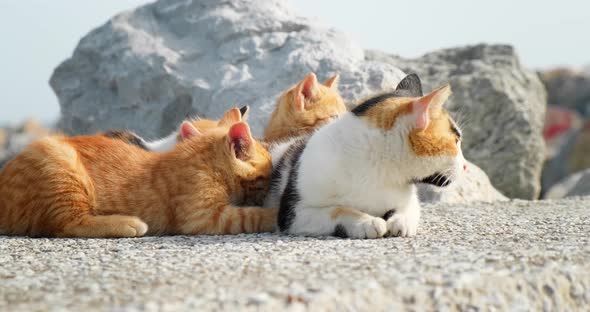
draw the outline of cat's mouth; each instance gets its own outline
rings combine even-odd
[[[422,179],[417,182],[418,183],[429,184],[434,185],[440,187],[445,187],[452,183],[452,180],[448,177],[440,173],[436,173],[432,175]]]

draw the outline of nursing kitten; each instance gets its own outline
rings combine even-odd
[[[118,139],[109,138],[102,135],[71,137],[50,136],[36,141],[8,163],[0,173],[0,235],[16,235],[72,237],[133,237],[146,235],[189,234],[229,234],[273,231],[276,227],[277,209],[235,206],[253,193],[260,194],[266,191],[272,165],[269,153],[253,138],[246,123],[240,122],[228,127],[217,127],[201,132],[195,128],[168,153],[152,153]]]
[[[182,141],[184,136],[183,133],[192,131],[195,128],[201,131],[217,127],[218,126],[229,125],[247,119],[249,108],[248,106],[244,106],[239,109],[237,108],[233,108],[225,112],[221,119],[217,121],[213,120],[197,118],[183,121],[179,129],[166,137],[158,140],[149,142],[138,135],[131,131],[110,130],[102,134],[105,136],[118,139],[146,150],[157,152],[162,152],[171,150],[178,142]]]
[[[461,132],[442,106],[451,93],[450,85],[444,86],[423,97],[420,79],[415,75],[410,75],[402,80],[395,91],[374,97],[364,102],[337,120],[321,128],[309,136],[300,137],[274,147],[271,151],[274,167],[271,183],[271,189],[264,206],[279,207],[278,225],[281,232],[304,235],[331,235],[356,238],[378,238],[387,234],[395,236],[412,236],[416,234],[420,216],[420,209],[415,183],[430,183],[441,187],[447,185],[464,171],[465,162],[460,148]]]
[[[322,84],[318,83],[315,73],[310,73],[301,81],[283,93],[279,99],[266,128],[264,134],[264,142],[275,142],[300,135],[309,133],[333,120],[346,112],[346,108],[337,88],[339,75],[335,75],[327,80]]]

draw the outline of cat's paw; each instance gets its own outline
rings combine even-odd
[[[419,217],[418,215],[403,213],[396,213],[387,220],[387,231],[388,236],[409,237],[416,235],[419,221]]]
[[[347,229],[347,233],[348,237],[353,238],[366,238],[370,239],[379,238],[383,237],[387,231],[387,226],[386,222],[381,218],[370,217],[366,217],[360,219],[355,223]]]
[[[118,237],[140,237],[145,235],[148,230],[148,225],[136,217],[128,216],[111,216],[110,225],[113,236]]]

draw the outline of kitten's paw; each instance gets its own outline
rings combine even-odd
[[[142,221],[138,218],[133,218],[133,217],[128,220],[127,225],[127,230],[130,238],[131,237],[138,237],[143,236],[147,233],[148,228],[147,224]]]
[[[134,237],[144,236],[148,230],[148,225],[135,216],[113,215],[106,215],[104,216],[86,216],[81,220],[77,220],[72,224],[65,226],[62,233],[59,233],[59,236],[66,237],[107,237],[111,238]]]
[[[110,218],[108,226],[110,226],[109,232],[111,232],[106,236],[121,237],[138,237],[143,236],[147,233],[148,228],[147,224],[140,220],[139,218],[131,216],[124,216],[115,215],[111,216],[106,216]]]
[[[347,235],[352,238],[367,238],[371,239],[383,237],[387,231],[387,225],[385,221],[381,218],[367,217],[360,219],[347,230]]]
[[[387,220],[387,226],[388,236],[410,237],[416,235],[419,221],[419,216],[414,215],[405,213],[396,213]]]

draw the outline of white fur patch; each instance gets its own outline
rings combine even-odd
[[[336,226],[343,228],[349,237],[369,238],[382,237],[385,233],[385,229],[395,236],[412,236],[416,234],[420,216],[420,209],[415,186],[413,182],[438,172],[454,177],[458,177],[465,162],[461,152],[455,157],[442,156],[432,157],[422,157],[415,155],[408,143],[408,134],[411,129],[411,116],[401,116],[390,130],[376,129],[352,113],[347,113],[340,119],[321,128],[311,136],[301,156],[296,187],[299,200],[294,208],[295,216],[286,232],[295,234],[312,235],[329,235],[333,233]],[[274,192],[272,203],[277,204],[288,180],[290,166],[282,166],[280,188]],[[336,218],[332,213],[339,207],[353,208],[361,213]],[[289,146],[279,145],[271,152],[274,160],[284,154]],[[396,212],[387,223],[380,217],[393,208]]]

